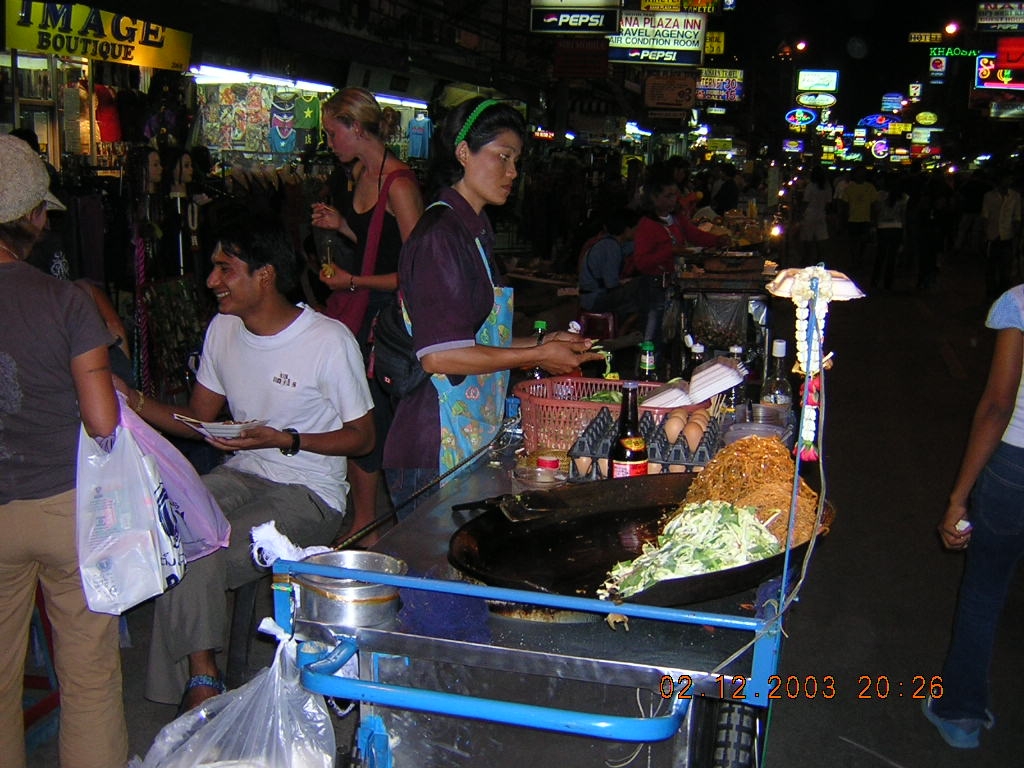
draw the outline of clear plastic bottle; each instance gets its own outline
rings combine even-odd
[[[622,384],[622,403],[617,437],[613,440],[608,457],[608,477],[612,479],[642,475],[646,475],[648,470],[648,451],[646,441],[639,428],[638,382],[627,381]]]
[[[745,379],[727,391],[724,403],[724,409],[726,413],[735,413],[741,406],[745,405],[745,392],[746,384]],[[738,345],[731,345],[728,350],[728,357],[742,364],[743,347]]]
[[[547,322],[543,320],[536,320],[533,325],[533,335],[535,335],[537,347],[542,344],[543,338],[547,331]],[[546,371],[539,365],[532,368],[530,374],[533,379],[541,379],[547,377]]]
[[[772,355],[767,376],[762,384],[760,399],[761,404],[789,408],[792,404],[793,396],[792,387],[785,370],[786,345],[786,339],[774,339],[772,346]]]
[[[643,341],[639,347],[638,368],[637,379],[640,381],[657,381],[656,359],[654,343],[651,341]]]

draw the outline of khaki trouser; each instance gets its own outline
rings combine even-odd
[[[0,507],[0,628],[0,760],[6,768],[25,768],[25,749],[22,708],[23,675],[37,582],[41,585],[53,634],[56,673],[60,687],[59,755],[61,768],[119,768],[127,762],[128,740],[124,713],[117,617],[91,612],[87,607],[79,573],[75,533],[75,494],[73,490],[46,499],[14,501]]]

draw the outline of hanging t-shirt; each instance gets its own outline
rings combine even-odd
[[[418,115],[409,122],[408,130],[409,142],[409,158],[429,158],[432,133],[432,121],[424,115]]]
[[[295,106],[295,118],[294,125],[296,133],[296,149],[300,152],[316,148],[319,144],[320,122],[321,118],[320,101],[319,96],[314,95],[298,95]]]
[[[296,94],[292,92],[275,94],[271,103],[269,141],[272,152],[289,153],[294,152],[296,145],[295,120],[295,102]]]

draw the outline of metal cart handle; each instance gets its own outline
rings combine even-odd
[[[616,741],[641,743],[662,741],[671,738],[679,729],[688,710],[689,700],[673,698],[669,714],[653,717],[632,717],[604,715],[424,690],[335,675],[358,650],[356,640],[342,637],[337,646],[327,654],[305,651],[301,644],[298,659],[301,683],[308,690],[328,696],[408,710],[420,711]]]

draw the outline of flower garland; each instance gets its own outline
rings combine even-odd
[[[804,403],[801,418],[799,437],[794,452],[799,454],[800,460],[815,461],[819,458],[817,447],[819,415],[818,410],[821,385],[821,372],[831,366],[831,353],[823,356],[824,329],[830,301],[859,298],[864,295],[856,285],[841,273],[825,269],[822,264],[801,269],[785,269],[766,287],[773,295],[791,298],[796,308],[796,360],[795,371],[803,375],[805,380],[801,390]],[[812,310],[814,319],[811,323]]]

